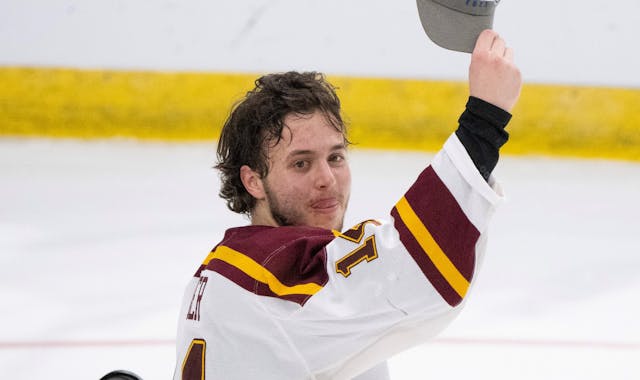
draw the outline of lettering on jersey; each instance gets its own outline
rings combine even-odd
[[[205,380],[205,368],[206,342],[202,339],[193,339],[185,356],[182,367],[182,373],[181,380]]]
[[[358,264],[364,261],[369,262],[378,258],[378,254],[374,234],[363,241],[365,242],[337,261],[335,265],[337,273],[342,274],[345,278],[351,275],[351,269]],[[360,244],[364,236],[364,231],[366,224],[371,223],[376,225],[380,225],[380,223],[374,220],[367,220],[355,226],[349,230],[337,236],[355,243]]]
[[[381,225],[378,221],[370,219],[372,220],[367,220],[360,223],[356,225],[350,229],[342,233],[337,233],[336,236],[347,240],[356,243],[360,243],[364,235],[364,231],[366,224],[371,223],[377,226]]]
[[[204,291],[208,281],[208,277],[200,277],[193,294],[190,305],[188,310],[187,319],[191,320],[200,321],[200,306]]]
[[[375,242],[375,236],[372,235],[365,240],[364,244],[363,244],[336,262],[336,272],[342,274],[345,278],[351,275],[351,269],[358,264],[366,260],[368,262],[378,258],[377,248]]]

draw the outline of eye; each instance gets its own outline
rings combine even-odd
[[[341,154],[335,153],[337,154],[332,154],[329,158],[329,162],[336,164],[339,164],[345,161],[345,156]]]
[[[294,160],[293,167],[295,167],[297,169],[303,169],[307,167],[308,166],[308,162],[304,160],[296,160],[295,162]]]

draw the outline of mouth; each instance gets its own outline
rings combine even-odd
[[[311,207],[314,211],[322,213],[333,213],[341,205],[337,198],[325,198],[321,199],[315,201],[311,203]]]

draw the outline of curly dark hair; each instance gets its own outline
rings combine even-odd
[[[235,104],[222,129],[217,148],[217,163],[215,167],[220,171],[221,184],[220,197],[226,200],[228,208],[235,212],[250,215],[255,205],[255,198],[247,192],[240,179],[240,168],[244,165],[248,166],[263,178],[267,176],[269,167],[267,153],[267,143],[277,144],[281,140],[285,117],[290,114],[311,114],[317,111],[324,113],[335,129],[343,134],[347,146],[349,143],[345,125],[342,118],[340,101],[335,91],[335,87],[328,82],[323,74],[316,72],[291,72],[271,74],[260,77],[255,82],[255,88],[247,93],[245,97]]]

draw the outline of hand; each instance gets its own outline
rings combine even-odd
[[[487,29],[483,31],[478,38],[472,56],[469,71],[469,85],[470,95],[481,99],[505,110],[510,111],[516,103],[519,97],[522,85],[521,73],[513,61],[513,50],[505,46],[505,42],[495,31]]]

